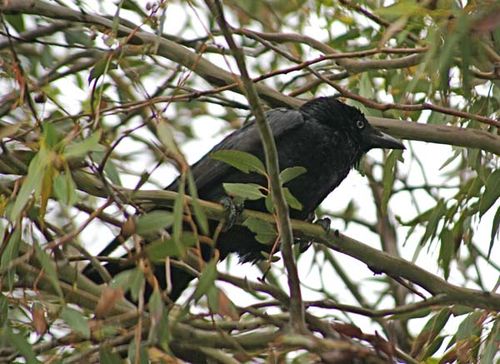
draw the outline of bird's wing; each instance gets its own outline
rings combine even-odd
[[[225,163],[212,159],[209,154],[219,150],[237,150],[247,152],[254,155],[262,150],[261,141],[256,123],[253,119],[240,129],[230,134],[218,144],[214,148],[191,167],[192,173],[198,190],[215,183],[228,173],[232,167]],[[281,108],[268,111],[265,115],[276,141],[285,134],[303,125],[304,121],[301,113],[296,110]],[[176,180],[165,189],[169,190],[177,190],[178,186],[178,180]]]

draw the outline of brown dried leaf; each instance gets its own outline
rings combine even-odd
[[[121,287],[113,288],[108,286],[103,289],[100,297],[95,309],[95,314],[96,318],[102,318],[106,316],[114,306],[117,301],[121,300],[124,296],[124,292]]]
[[[39,304],[35,304],[32,309],[32,313],[33,327],[34,327],[37,334],[42,335],[47,331],[48,325],[45,316],[45,312],[44,308],[40,305]]]
[[[334,322],[336,323],[332,323],[332,328],[341,334],[353,338],[360,338],[360,339],[364,337],[364,333],[356,326],[351,324],[342,323]]]
[[[234,304],[233,303],[229,298],[223,291],[219,289],[218,292],[218,306],[219,312],[217,312],[223,316],[227,316],[234,320],[239,320],[239,314],[236,309]]]

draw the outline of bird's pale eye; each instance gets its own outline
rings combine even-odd
[[[357,120],[356,123],[356,127],[359,129],[363,129],[365,126],[365,122],[362,120]]]

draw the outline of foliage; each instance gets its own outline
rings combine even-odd
[[[496,1],[429,1],[227,0],[222,4],[233,37],[245,54],[248,69],[264,107],[297,106],[308,98],[339,93],[345,101],[361,108],[373,124],[407,141],[407,151],[367,156],[358,168],[367,182],[359,189],[371,195],[369,202],[350,195],[345,206],[323,207],[317,214],[333,219],[331,233],[306,223],[293,222],[295,236],[314,245],[305,252],[296,244],[296,258],[301,280],[303,304],[310,333],[288,331],[290,298],[279,251],[256,269],[245,266],[246,274],[237,274],[231,257],[226,265],[203,261],[196,252],[210,219],[223,220],[220,208],[196,199],[195,185],[182,149],[198,137],[199,125],[224,120],[224,131],[235,129],[249,116],[249,108],[233,62],[233,50],[228,46],[208,5],[214,1],[123,1],[117,2],[0,0],[0,52],[2,97],[0,101],[0,241],[0,362],[124,362],[175,362],[176,357],[193,362],[208,358],[216,362],[358,362],[494,363],[500,335],[498,281],[498,234],[500,223],[499,120],[500,99],[498,62],[500,45],[499,6]],[[122,247],[135,248],[137,266],[113,278],[100,268],[109,285],[97,286],[78,273],[87,261],[97,267],[118,255],[94,257],[116,235]],[[174,306],[156,285],[148,263],[178,266],[199,276],[191,290]],[[241,223],[253,230],[263,244],[275,244],[278,232],[273,215],[245,212]],[[213,157],[249,173],[259,173],[270,178],[262,160],[232,151],[219,151]],[[227,193],[245,199],[266,198],[268,209],[274,213],[268,186],[225,184]],[[306,171],[298,167],[281,171],[280,180],[289,207],[300,209],[302,204],[286,189],[286,183]],[[443,144],[444,160],[438,176],[428,174],[437,157],[416,141]],[[178,194],[161,191],[174,166],[181,173]],[[370,247],[337,232],[344,222],[348,234]],[[142,298],[147,285],[154,287],[148,302]],[[161,204],[167,211],[146,212]],[[204,236],[204,243],[212,244],[215,237]],[[196,230],[184,232],[186,222]]]

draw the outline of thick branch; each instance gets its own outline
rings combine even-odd
[[[330,248],[350,256],[365,263],[376,273],[385,273],[391,276],[404,278],[428,291],[433,295],[446,295],[442,298],[448,302],[500,311],[500,295],[498,294],[471,289],[456,286],[404,259],[387,254],[349,237],[337,232],[331,232],[326,234],[323,228],[317,225],[297,220],[292,220],[292,226],[295,234],[321,243]],[[169,207],[173,206],[177,193],[170,191],[137,191],[122,189],[123,194],[136,203],[152,204],[156,207]],[[92,176],[78,171],[74,176],[78,186],[85,191],[100,197],[107,197],[105,188],[99,188],[100,182]],[[209,218],[219,220],[225,218],[222,206],[213,202],[199,201]],[[274,223],[274,217],[268,214],[249,210],[245,210],[241,217],[240,223],[249,217],[254,217],[270,223]],[[186,201],[190,201],[188,196]]]

